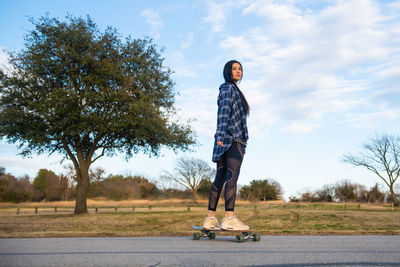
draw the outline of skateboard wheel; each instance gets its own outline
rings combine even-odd
[[[243,242],[244,240],[244,236],[242,235],[237,235],[235,239],[237,243],[238,242]]]
[[[193,239],[195,240],[199,240],[200,238],[200,234],[198,233],[193,233]]]
[[[255,242],[260,240],[260,235],[258,234],[253,234],[252,236],[252,240],[255,241]]]
[[[211,239],[215,239],[216,237],[216,233],[215,232],[211,232],[208,234],[208,238]]]

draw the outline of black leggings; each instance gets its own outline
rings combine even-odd
[[[224,184],[225,184],[224,199],[225,197],[225,211],[234,211],[237,187],[237,182],[239,175],[242,162],[245,151],[245,145],[237,142],[234,142],[227,151],[223,154],[221,158],[217,163],[217,170],[215,179],[211,187],[209,194],[209,203],[208,210],[216,211],[218,203]]]

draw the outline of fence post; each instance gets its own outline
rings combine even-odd
[[[360,204],[358,204],[358,210],[360,210]]]
[[[190,211],[190,205],[188,205],[187,210],[188,211]]]
[[[19,215],[20,211],[20,208],[17,208],[17,213],[15,214]]]
[[[38,214],[38,207],[35,207],[35,214]]]
[[[57,207],[54,207],[54,212],[57,213]]]
[[[149,205],[149,209],[151,212],[152,207],[153,206]]]
[[[133,213],[135,210],[135,206],[133,206],[132,209]]]
[[[344,208],[346,212],[347,209],[347,205],[345,203]]]
[[[114,209],[116,213],[118,209],[118,208],[116,206]]]
[[[98,211],[98,207],[95,208],[95,212],[97,215]]]

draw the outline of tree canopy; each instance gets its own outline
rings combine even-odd
[[[17,143],[24,156],[34,153],[62,153],[73,162],[78,181],[76,213],[87,213],[86,203],[87,189],[89,185],[88,171],[91,164],[103,155],[112,156],[119,152],[129,158],[140,151],[152,155],[159,155],[161,147],[186,150],[195,142],[194,134],[189,124],[184,124],[174,120],[176,113],[174,106],[174,84],[170,77],[171,71],[163,65],[163,59],[151,39],[135,39],[128,37],[124,42],[116,29],[108,27],[102,32],[89,16],[85,18],[77,18],[69,15],[64,22],[56,18],[42,17],[37,20],[31,20],[35,28],[26,35],[24,50],[10,53],[11,70],[7,72],[0,70],[0,136],[5,138],[11,143]]]
[[[255,179],[250,182],[250,185],[246,185],[242,187],[239,191],[239,196],[243,199],[247,200],[258,201],[263,200],[261,201],[274,200],[281,199],[283,192],[281,185],[276,181],[272,179],[267,179],[259,180]]]

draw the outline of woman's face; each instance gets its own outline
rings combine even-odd
[[[232,66],[232,77],[235,82],[239,81],[242,77],[242,68],[240,64],[238,63],[233,63]]]

